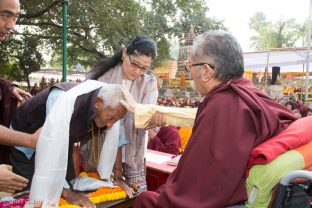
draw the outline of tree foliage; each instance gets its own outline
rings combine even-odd
[[[185,34],[189,29],[192,24],[198,34],[204,31],[216,29],[225,29],[222,22],[215,19],[209,18],[206,15],[208,8],[203,0],[178,0],[174,1],[162,0],[94,0],[90,1],[84,0],[69,0],[68,9],[68,64],[71,66],[79,63],[85,66],[92,66],[100,60],[109,56],[126,45],[127,41],[136,35],[141,34],[149,36],[157,42],[158,48],[158,57],[156,61],[156,65],[161,65],[165,60],[170,58],[169,53],[169,42],[171,38],[176,37],[183,38]],[[62,0],[20,0],[22,11],[17,23],[18,27],[15,32],[15,38],[23,41],[25,36],[36,39],[45,52],[51,52],[53,57],[51,65],[54,65],[53,60],[59,63],[60,59],[56,58],[60,56],[62,40]]]
[[[6,78],[11,79],[17,81],[26,81],[30,91],[30,85],[29,74],[36,71],[40,70],[40,67],[43,62],[42,54],[39,51],[39,44],[37,39],[25,36],[21,39],[17,39],[9,38],[4,44],[0,44],[1,50],[1,56],[4,61],[2,61],[4,74],[6,74]]]
[[[266,50],[270,48],[274,48],[293,47],[299,44],[303,44],[306,32],[306,26],[301,24],[297,23],[295,19],[280,19],[276,22],[268,21],[265,16],[262,12],[258,12],[250,19],[249,24],[250,29],[254,31],[257,34],[251,37],[251,46],[259,51]]]

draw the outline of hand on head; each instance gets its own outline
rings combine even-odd
[[[125,100],[121,100],[120,103],[130,112],[134,113],[135,111],[135,110],[137,103],[132,96],[129,91],[126,87],[122,86],[122,90],[124,95]]]
[[[13,193],[16,191],[22,190],[27,185],[28,181],[27,179],[21,176],[17,175],[12,172],[12,166],[2,164],[4,165],[0,165],[0,192],[4,192]]]

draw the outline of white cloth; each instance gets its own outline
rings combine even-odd
[[[42,202],[42,207],[57,207],[58,205],[66,175],[68,155],[69,137],[69,132],[70,122],[74,108],[75,101],[78,96],[92,91],[106,85],[105,83],[92,80],[88,80],[62,94],[57,100],[46,119],[39,138],[36,149],[35,166],[35,171],[32,182],[29,203],[24,206],[27,207],[33,207],[35,202]]]
[[[72,180],[71,182],[74,190],[83,191],[93,191],[101,187],[108,187],[113,188],[114,186],[112,182],[111,181],[105,182],[107,181],[102,181],[94,178],[83,176],[82,177],[78,177]]]
[[[99,162],[97,168],[97,170],[99,174],[101,179],[106,179],[110,181],[110,177],[112,173],[113,168],[115,159],[116,159],[117,149],[118,151],[119,136],[120,130],[119,132],[120,125],[120,121],[118,121],[109,129],[107,129],[104,142],[101,151]]]

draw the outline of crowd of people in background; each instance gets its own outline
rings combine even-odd
[[[196,97],[192,98],[187,98],[171,96],[172,97],[162,98],[158,98],[157,100],[157,104],[161,106],[175,107],[190,108],[194,108],[198,107],[199,102],[200,98]]]
[[[301,86],[296,86],[290,85],[292,86],[284,86],[283,90],[283,94],[286,95],[288,95],[298,93],[305,92],[305,87]],[[309,89],[309,93],[312,93],[312,85],[307,89]]]
[[[312,116],[312,109],[311,109],[309,101],[303,102],[301,100],[297,100],[291,97],[290,98],[286,97],[281,97],[283,98],[276,98],[275,100],[282,105],[287,107],[288,108],[293,112],[295,113],[298,118],[300,118],[308,116]]]

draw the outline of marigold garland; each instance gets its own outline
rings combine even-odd
[[[90,193],[91,197],[89,198],[91,202],[92,202],[95,204],[102,203],[104,202],[118,200],[127,198],[126,197],[126,193],[122,188],[117,186],[118,187],[110,188],[106,187],[102,187],[93,192]],[[59,208],[80,208],[80,206],[76,205],[72,205],[62,198],[61,198],[59,202]],[[97,172],[93,172],[85,173],[87,172],[83,172],[78,175],[80,176],[86,176],[95,178],[99,178],[99,176]]]
[[[99,172],[82,172],[78,175],[81,176],[86,176],[91,177],[96,179],[100,179],[100,177],[98,173]]]

